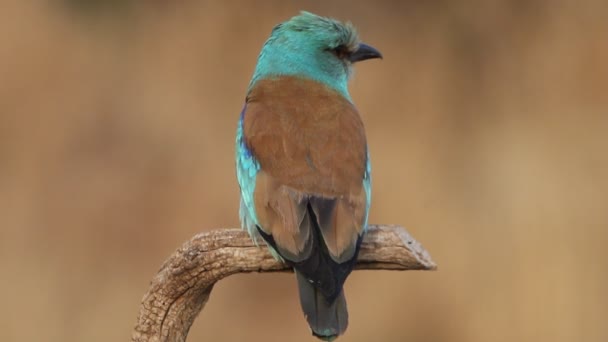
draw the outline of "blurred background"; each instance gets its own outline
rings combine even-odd
[[[238,226],[239,193],[234,170],[233,148],[236,124],[257,55],[272,27],[303,9],[355,23],[363,40],[384,52],[384,60],[359,63],[350,91],[365,121],[373,161],[374,191],[370,222],[403,224],[430,252],[440,269],[435,272],[354,272],[346,285],[351,327],[339,341],[565,341],[608,341],[608,176],[608,1],[344,1],[84,1],[4,1],[0,10],[0,287],[2,298],[0,341],[129,341],[142,296],[165,258],[194,234],[211,229]],[[250,274],[231,277],[219,283],[190,333],[190,341],[313,341],[299,307],[295,279],[289,274]]]

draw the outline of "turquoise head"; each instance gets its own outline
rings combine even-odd
[[[345,97],[350,100],[347,84],[352,71],[353,63],[368,59],[382,57],[379,51],[372,47],[361,42],[355,29],[350,23],[343,23],[333,19],[320,16],[307,12],[302,13],[276,26],[272,31],[271,35],[262,48],[249,89],[260,79],[284,76],[292,76],[308,78],[318,81],[338,91]]]

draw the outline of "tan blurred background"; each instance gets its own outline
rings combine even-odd
[[[440,267],[438,272],[355,272],[346,284],[351,324],[342,341],[440,341],[461,342],[514,341],[608,341],[608,153],[608,1],[291,1],[7,1],[0,5],[0,291],[0,341],[128,341],[143,293],[164,259],[184,241],[202,230],[238,226],[238,190],[234,171],[233,148],[236,123],[259,50],[273,26],[304,9],[354,22],[364,40],[382,50],[386,59],[359,64],[350,89],[366,124],[373,162],[374,188],[371,222],[403,224],[428,249]],[[207,306],[191,330],[190,341],[314,341],[300,312],[293,275],[252,274],[232,277],[218,284]]]

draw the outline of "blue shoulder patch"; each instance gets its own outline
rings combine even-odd
[[[237,177],[241,192],[241,198],[239,214],[242,228],[247,230],[249,234],[255,242],[259,233],[256,227],[258,223],[254,202],[254,193],[256,181],[256,176],[260,168],[259,164],[247,146],[243,134],[243,122],[245,114],[245,107],[242,111],[239,119],[236,136],[236,167]]]
[[[366,206],[365,221],[364,232],[367,228],[368,224],[368,219],[369,211],[371,203],[372,180],[371,173],[371,163],[369,153],[369,148],[367,152],[366,163],[366,169],[364,175],[363,184],[366,195]]]

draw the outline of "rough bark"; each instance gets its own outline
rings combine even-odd
[[[246,233],[239,229],[222,229],[196,235],[175,252],[165,261],[160,270],[151,282],[150,287],[142,300],[138,319],[133,331],[131,340],[135,342],[161,342],[185,341],[191,325],[208,300],[214,284],[225,277],[237,273],[260,272],[290,272],[291,270],[284,264],[275,260],[261,242],[258,248]],[[363,240],[356,269],[397,270],[434,270],[436,266],[425,249],[400,226],[371,225]]]

